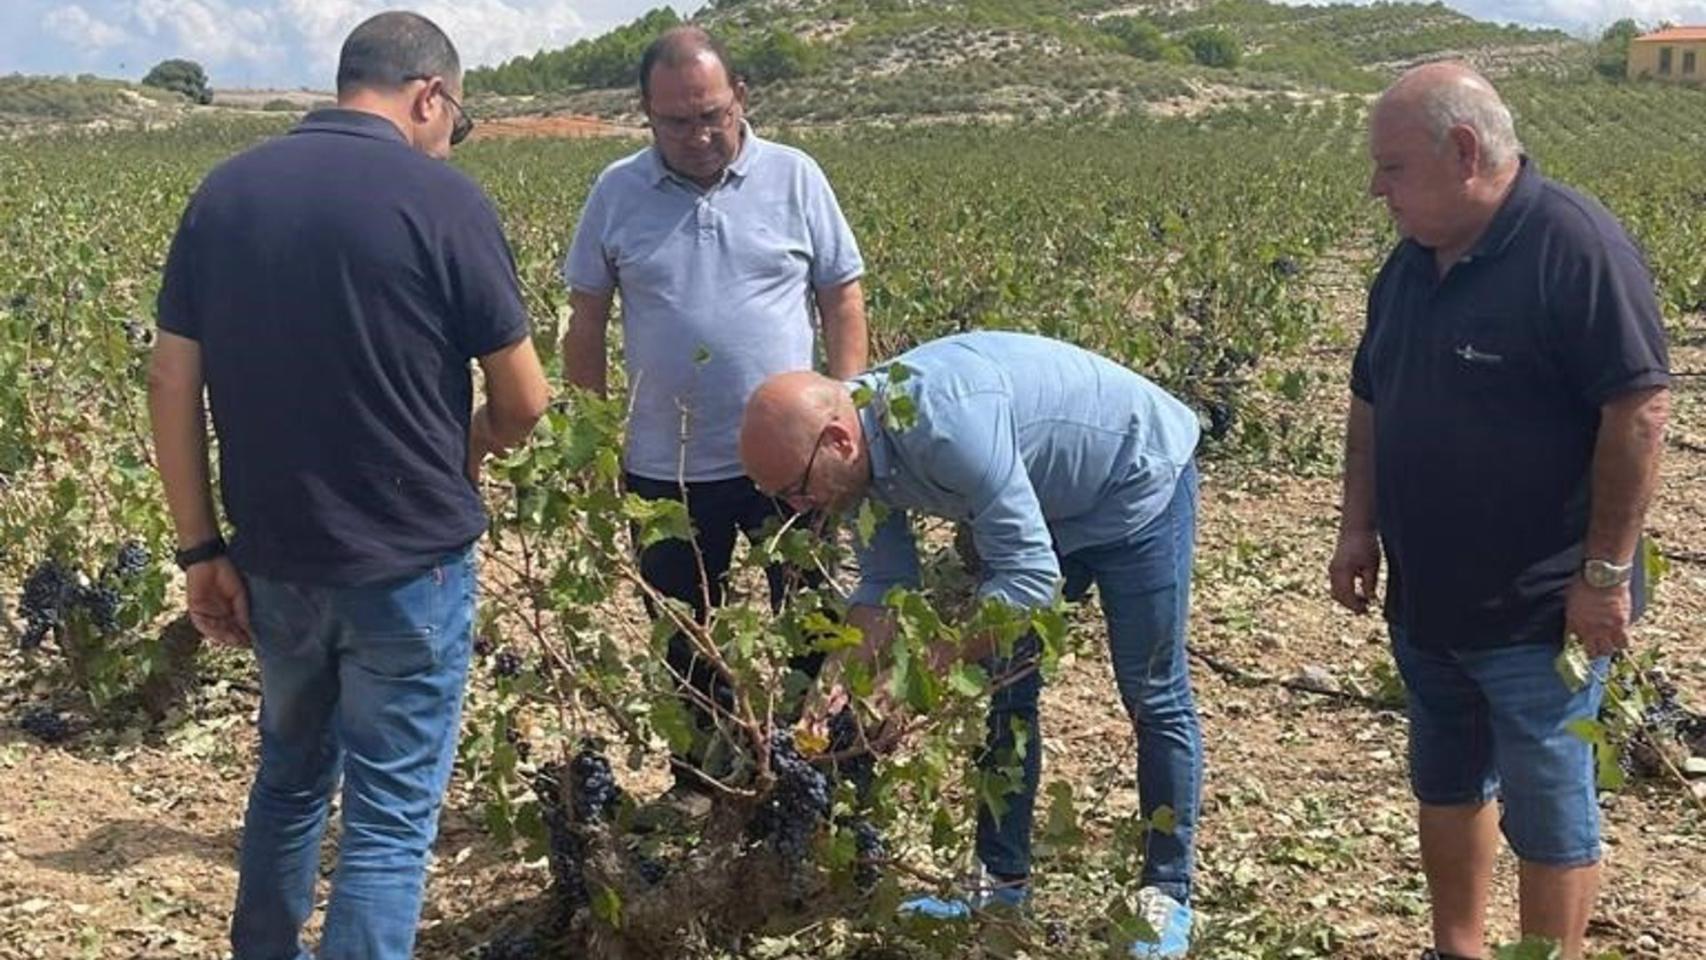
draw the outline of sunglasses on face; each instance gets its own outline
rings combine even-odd
[[[796,498],[806,498],[813,469],[818,454],[822,447],[830,425],[826,425],[820,432],[801,476],[795,483],[772,494],[773,497],[786,502]]]
[[[461,144],[472,132],[475,127],[475,122],[457,99],[449,94],[447,89],[441,86],[439,92],[454,109],[455,114],[449,142],[453,146]],[[442,78],[426,75],[412,75],[404,78],[408,81],[420,80],[429,82]]]

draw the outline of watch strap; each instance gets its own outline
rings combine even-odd
[[[176,551],[174,555],[174,561],[181,570],[186,570],[193,565],[213,559],[226,553],[227,546],[222,536],[217,536],[196,545]]]

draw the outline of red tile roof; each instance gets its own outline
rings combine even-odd
[[[1633,38],[1633,42],[1683,42],[1706,41],[1706,26],[1693,26],[1689,27],[1674,27],[1660,30]]]

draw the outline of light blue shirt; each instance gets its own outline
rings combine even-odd
[[[571,289],[592,293],[620,292],[624,355],[632,410],[625,454],[627,470],[650,479],[676,480],[684,441],[686,481],[720,480],[743,475],[737,452],[738,426],[747,397],[767,376],[814,366],[814,288],[835,287],[860,277],[865,269],[855,240],[821,168],[804,152],[759,138],[746,127],[743,148],[718,184],[706,189],[669,170],[654,146],[612,164],[601,174],[590,193],[563,268],[563,278]]]
[[[893,360],[911,371],[904,383],[890,384],[886,365],[854,380],[874,391],[874,401],[859,412],[873,472],[868,497],[891,510],[867,545],[857,547],[862,577],[852,602],[877,605],[890,587],[919,585],[919,565],[907,510],[969,522],[986,575],[978,594],[1029,609],[1053,603],[1060,578],[1058,556],[1127,539],[1165,510],[1199,440],[1200,426],[1195,412],[1142,376],[1079,347],[1033,335],[977,331],[929,342]],[[897,392],[910,397],[917,411],[913,426],[895,431],[885,425],[885,410]]]

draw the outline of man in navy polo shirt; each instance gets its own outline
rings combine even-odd
[[[690,605],[701,620],[721,599],[738,531],[753,537],[770,519],[787,516],[787,507],[759,492],[745,476],[736,452],[736,435],[746,398],[770,374],[813,368],[815,318],[831,376],[849,378],[867,365],[867,336],[860,280],[864,270],[857,244],[822,171],[806,153],[758,137],[744,119],[747,86],[730,72],[722,45],[698,26],[663,33],[643,54],[639,72],[642,103],[654,133],[653,145],[613,164],[599,176],[585,204],[563,271],[573,311],[562,345],[566,378],[580,387],[604,393],[607,375],[606,332],[618,290],[631,414],[624,457],[626,489],[646,498],[686,500],[696,540],[665,540],[642,550],[642,574],[659,592]],[[712,675],[678,633],[670,642],[668,661],[686,681],[709,693]],[[769,570],[771,602],[779,604],[795,571]]]
[[[454,758],[476,592],[472,550],[487,521],[475,484],[480,459],[524,440],[548,399],[507,245],[493,208],[473,181],[442,162],[471,125],[458,104],[461,72],[456,51],[436,25],[412,13],[392,12],[364,21],[348,38],[339,57],[338,108],[311,113],[294,131],[220,165],[193,195],[172,245],[159,298],[159,337],[151,363],[150,405],[160,472],[176,528],[192,618],[214,640],[253,644],[262,682],[260,761],[245,820],[232,942],[238,960],[307,958],[299,934],[315,903],[321,839],[333,790],[342,778],[343,832],[318,955],[323,960],[407,958],[413,949],[428,853]],[[219,440],[221,494],[233,536],[227,553],[210,495],[203,410],[204,386]],[[485,371],[486,403],[474,410],[470,359]]]
[[[1598,883],[1600,848],[1592,750],[1567,725],[1597,713],[1607,658],[1623,649],[1642,598],[1637,550],[1644,514],[1654,491],[1668,397],[1667,348],[1648,270],[1628,235],[1598,203],[1544,178],[1519,147],[1509,112],[1486,80],[1460,64],[1432,64],[1405,73],[1382,97],[1371,114],[1372,193],[1385,201],[1402,237],[1370,290],[1367,327],[1354,359],[1341,528],[1329,575],[1334,599],[1360,613],[1374,600],[1383,548],[1391,572],[1384,602],[1396,659],[1410,695],[1411,783],[1420,803],[1421,854],[1432,898],[1434,958],[1483,957],[1485,909],[1500,829],[1519,858],[1522,931],[1560,942],[1565,958],[1579,958]],[[1593,679],[1574,690],[1553,666],[1566,637],[1576,637],[1595,661]]]

